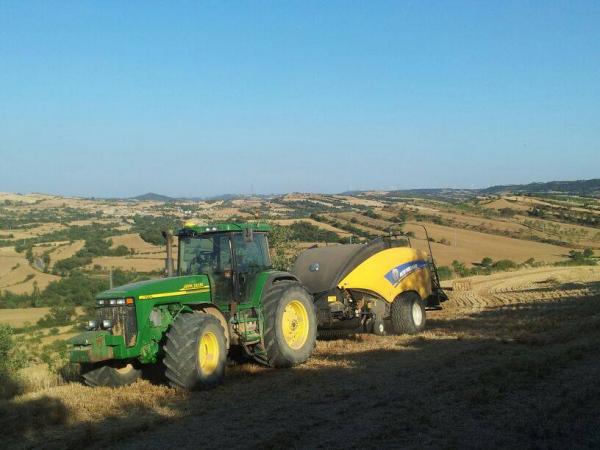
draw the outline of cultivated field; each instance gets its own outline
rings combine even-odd
[[[510,238],[501,236],[492,235],[480,232],[447,227],[430,223],[424,223],[431,237],[437,241],[444,239],[450,244],[432,243],[432,251],[437,262],[442,265],[448,265],[454,260],[464,261],[466,263],[477,263],[487,256],[495,260],[508,259],[521,263],[533,257],[536,261],[553,262],[564,260],[568,257],[569,248],[543,243]],[[427,245],[422,227],[409,224],[405,226],[405,230],[414,232],[418,239],[413,240],[415,247],[426,249]]]
[[[23,257],[23,255],[15,251],[13,247],[4,247],[0,249],[0,291],[5,290],[9,290],[14,293],[19,294],[25,292],[32,292],[34,287],[35,282],[40,290],[44,288],[51,282],[58,279],[60,277],[37,270],[30,265],[28,260]]]
[[[212,391],[187,394],[144,380],[124,389],[90,388],[73,383],[24,395],[0,404],[0,423],[6,448],[107,448],[130,449],[165,448],[390,448],[598,448],[600,444],[600,347],[600,267],[553,268],[549,267],[471,278],[472,291],[452,292],[442,311],[429,313],[427,331],[419,336],[390,336],[358,335],[348,339],[319,341],[314,356],[305,364],[290,370],[270,370],[251,363],[230,367],[225,384]]]
[[[0,312],[0,324],[5,324],[17,328],[24,326],[26,323],[33,324],[46,315],[51,309],[47,307],[41,307],[39,308],[23,308],[1,309]]]

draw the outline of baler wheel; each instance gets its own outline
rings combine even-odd
[[[85,383],[90,386],[95,387],[116,387],[128,385],[133,383],[141,376],[142,372],[130,363],[122,365],[117,365],[116,363],[106,364],[84,365],[81,372]]]
[[[272,367],[291,367],[305,362],[311,355],[316,343],[317,325],[315,307],[312,297],[299,283],[290,281],[276,283],[266,294],[262,300],[264,319],[264,348],[266,355],[266,364]]]
[[[214,316],[204,313],[194,313],[190,314],[183,314],[178,317],[167,334],[167,341],[164,347],[165,355],[163,362],[167,368],[166,375],[172,386],[192,390],[212,388],[223,382],[227,360],[227,352],[225,332],[220,322]]]
[[[416,292],[405,292],[397,297],[393,302],[391,306],[391,317],[394,330],[397,334],[415,334],[422,331],[425,327],[426,315],[425,305],[423,301]]]

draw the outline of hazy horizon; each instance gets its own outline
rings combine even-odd
[[[0,191],[0,193],[10,193],[20,195],[31,195],[35,194],[82,198],[111,199],[130,199],[146,195],[156,195],[170,197],[174,199],[180,199],[184,200],[191,199],[208,199],[216,197],[235,196],[277,196],[296,193],[303,194],[314,194],[337,195],[343,194],[347,192],[391,191],[394,189],[368,188],[359,190],[324,192],[326,191],[292,191],[270,192],[224,192],[211,195],[181,194],[183,195],[170,195],[160,191],[148,191],[136,193],[132,195],[119,195],[115,196],[99,195],[92,195],[90,196],[52,192],[32,191],[28,192],[22,191]],[[522,183],[503,183],[492,185],[469,187],[454,187],[450,186],[438,187],[433,187],[403,188],[397,190],[422,190],[437,189],[460,190],[472,190],[483,189],[497,186],[524,185],[539,183],[585,181],[600,179],[600,176],[588,179],[568,180],[539,180]]]

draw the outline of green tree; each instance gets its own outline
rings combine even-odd
[[[21,391],[21,381],[18,374],[18,370],[26,366],[26,361],[25,353],[18,348],[13,337],[13,329],[6,325],[0,325],[0,398],[12,397]]]
[[[280,270],[289,270],[297,254],[299,249],[297,241],[293,237],[293,230],[289,227],[274,225],[269,236],[269,241],[273,267]]]

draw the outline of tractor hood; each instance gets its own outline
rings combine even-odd
[[[149,280],[123,285],[100,293],[96,295],[96,299],[108,299],[133,297],[137,300],[159,299],[157,298],[173,297],[210,291],[210,285],[207,275],[193,275]]]

